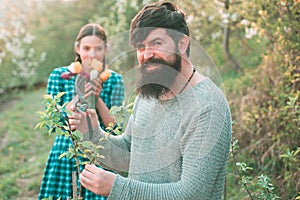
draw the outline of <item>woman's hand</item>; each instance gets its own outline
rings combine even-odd
[[[88,91],[85,94],[85,98],[86,98],[91,95],[94,95],[96,97],[96,101],[100,98],[100,94],[102,90],[102,80],[101,82],[100,78],[98,78],[93,80],[93,83],[89,82],[86,84],[85,91]]]
[[[91,121],[92,127],[93,129],[99,126],[98,117],[96,111],[93,109],[88,109],[87,112],[83,112],[77,109],[76,109],[74,105],[67,106],[67,108],[70,112],[71,110],[71,115],[67,117],[69,117],[69,121],[71,128],[71,130],[77,130],[84,134],[88,132],[87,115],[89,116]]]
[[[103,196],[108,196],[111,190],[116,177],[116,175],[108,171],[99,168],[94,165],[89,165],[87,164],[84,169],[80,175],[80,181],[83,186],[94,193]]]

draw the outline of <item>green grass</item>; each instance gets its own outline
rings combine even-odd
[[[53,143],[54,138],[52,136],[48,136],[45,131],[37,130],[35,131],[34,129],[39,117],[36,113],[44,108],[42,108],[43,95],[45,91],[45,88],[39,90],[28,92],[20,92],[17,94],[13,94],[9,101],[2,102],[0,108],[0,153],[1,157],[0,168],[0,199],[37,199],[40,182],[42,177],[45,164],[50,149]]]
[[[13,199],[27,199],[37,199],[38,194],[43,172],[49,151],[53,143],[54,136],[48,136],[45,130],[33,130],[38,121],[39,115],[38,117],[37,112],[43,110],[43,100],[42,96],[46,90],[43,88],[35,91],[14,93],[10,96],[10,100],[0,104],[0,156],[1,160],[0,165],[0,200]],[[241,189],[240,179],[234,169],[235,162],[231,159],[229,160],[227,169],[226,192],[227,199],[232,200],[245,200],[250,198],[245,191]],[[251,188],[251,192],[256,192],[256,188]]]

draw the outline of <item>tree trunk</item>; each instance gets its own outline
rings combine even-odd
[[[229,49],[229,45],[230,29],[229,23],[225,24],[224,23],[223,44],[223,49],[227,60],[233,67],[236,72],[238,72],[242,71],[242,69],[238,63],[236,61],[232,55]],[[225,0],[224,3],[225,10],[228,12],[229,8],[229,4],[230,4],[229,0]]]
[[[230,62],[233,67],[235,71],[240,72],[238,71],[242,71],[242,68],[240,66],[233,57],[231,53],[230,54],[229,45],[230,29],[230,27],[226,24],[224,27],[223,43],[223,47],[226,58],[228,62]]]

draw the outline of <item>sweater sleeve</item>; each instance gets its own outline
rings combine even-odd
[[[108,138],[106,132],[99,126],[93,130],[93,134],[92,143],[97,144],[101,143],[104,147],[99,153],[104,156],[104,159],[97,159],[96,164],[105,167],[103,168],[114,170],[120,172],[129,172],[129,167],[130,157],[132,132],[131,130],[134,119],[134,115],[130,115],[125,131],[122,135],[108,135]],[[84,134],[83,140],[89,140],[89,134]],[[136,98],[135,103],[136,105],[137,100]]]
[[[231,136],[231,121],[229,112],[227,107],[223,108],[218,108],[210,107],[199,112],[201,114],[195,114],[185,126],[185,132],[180,142],[180,146],[182,159],[182,171],[180,179],[176,182],[164,183],[159,184],[143,182],[122,177],[118,175],[115,181],[109,196],[108,199],[135,199],[144,200],[175,199],[179,200],[192,199],[222,199],[222,189],[225,177],[226,164],[228,158]]]
[[[107,137],[107,133],[99,126],[93,130],[93,135],[92,142],[95,144],[99,144],[101,143],[104,147],[105,148],[101,149],[99,153],[104,156],[104,159],[98,159],[96,160],[97,164],[102,166],[107,169],[114,170],[121,172],[128,172],[129,168],[130,153],[131,131],[131,118],[130,118],[127,126],[126,131],[124,134],[115,136],[116,135],[108,135]],[[84,140],[90,140],[88,137],[89,134],[84,134]]]

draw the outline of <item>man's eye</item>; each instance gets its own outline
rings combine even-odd
[[[156,41],[152,43],[151,44],[152,47],[156,47],[156,48],[162,45],[163,44],[159,41]]]
[[[145,46],[141,44],[139,44],[134,47],[139,50],[143,50]]]
[[[161,42],[157,42],[159,41],[155,42],[154,41],[153,45],[161,45]]]

